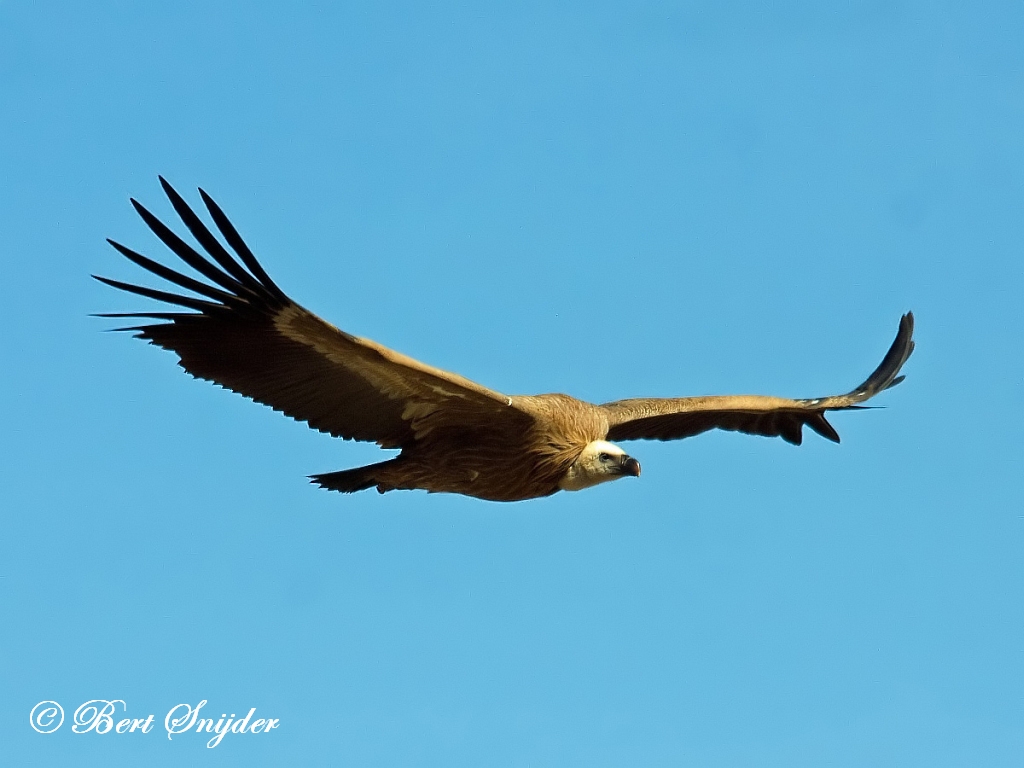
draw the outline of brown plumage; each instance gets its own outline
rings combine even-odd
[[[187,277],[111,240],[110,244],[131,261],[196,296],[165,292],[97,276],[98,280],[116,288],[190,310],[107,314],[101,316],[147,318],[160,322],[122,328],[179,355],[181,366],[195,377],[207,379],[339,438],[367,441],[401,451],[398,456],[374,465],[312,476],[314,483],[336,491],[415,489],[456,493],[501,502],[548,496],[560,490],[577,490],[620,477],[640,475],[640,464],[608,440],[681,439],[715,428],[781,438],[799,446],[804,425],[837,444],[839,436],[825,418],[825,411],[849,409],[902,381],[899,371],[913,350],[913,315],[903,315],[896,339],[880,365],[862,385],[846,395],[800,400],[750,395],[661,399],[630,399],[595,406],[563,394],[508,396],[400,354],[374,342],[345,333],[296,304],[271,280],[217,204],[200,189],[200,196],[233,256],[163,178],[159,179],[174,208],[206,255],[188,245],[134,199],[132,205],[162,242],[207,281]]]

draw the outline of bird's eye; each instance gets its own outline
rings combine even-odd
[[[607,462],[611,461],[611,457],[610,454],[606,453],[600,453],[599,456],[599,460],[602,462]]]

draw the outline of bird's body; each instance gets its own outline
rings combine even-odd
[[[450,492],[496,501],[515,501],[550,495],[558,491],[567,474],[589,445],[602,440],[607,431],[607,423],[597,407],[562,394],[509,397],[503,413],[498,413],[490,420],[470,427],[445,424],[443,416],[434,427],[428,414],[420,421],[418,438],[404,447],[400,456],[377,465],[315,476],[314,480],[324,487],[335,490],[352,491],[375,486],[382,491],[397,489],[422,489],[432,492]]]
[[[312,476],[312,480],[327,489],[350,492],[376,487],[380,492],[414,489],[461,494],[494,501],[513,501],[548,496],[560,490],[579,490],[623,476],[639,476],[640,465],[613,442],[634,439],[681,439],[714,428],[772,436],[800,445],[803,424],[836,443],[840,438],[825,418],[825,411],[848,409],[903,380],[897,374],[912,351],[913,315],[903,315],[897,337],[880,366],[862,385],[848,394],[808,400],[756,396],[633,399],[594,405],[563,394],[509,396],[419,362],[369,340],[347,334],[292,301],[271,280],[218,206],[200,189],[203,200],[235,259],[180,197],[160,179],[176,211],[208,256],[198,253],[134,200],[136,209],[162,242],[209,282],[189,278],[111,240],[111,244],[134,263],[198,296],[170,293],[98,277],[113,287],[192,310],[130,313],[106,316],[151,318],[159,322],[125,328],[177,354],[185,371],[240,393],[337,437],[374,442],[401,451],[398,456],[374,465]]]

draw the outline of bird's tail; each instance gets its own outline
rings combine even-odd
[[[394,488],[382,479],[385,470],[392,468],[397,461],[397,458],[367,466],[321,474],[313,475],[309,477],[312,482],[325,489],[347,493],[353,493],[377,486],[379,492],[383,493]]]

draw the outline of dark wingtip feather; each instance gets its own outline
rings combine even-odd
[[[202,312],[207,312],[218,309],[222,306],[211,302],[161,291],[131,284],[92,274],[93,278],[111,287],[159,301],[182,306]]]
[[[838,433],[825,417],[823,413],[817,413],[805,422],[812,430],[821,436],[835,443],[840,443],[840,437]]]
[[[914,317],[912,312],[908,312],[901,317],[897,335],[882,361],[872,374],[858,387],[853,392],[857,394],[865,394],[869,396],[888,388],[902,381],[903,377],[898,376],[900,370],[912,353],[915,345],[912,338],[914,326]]]
[[[129,260],[161,278],[186,289],[227,305],[239,304],[241,300],[235,295],[218,289],[186,276],[132,250],[107,237],[108,243]]]
[[[110,318],[143,318],[173,321],[181,318],[196,317],[196,313],[170,312],[117,312],[113,313],[90,313],[89,317]]]
[[[284,304],[289,304],[290,300],[287,296],[268,275],[221,208],[203,189],[199,188],[199,192],[216,225],[225,239],[246,266],[267,291]]]
[[[184,241],[145,207],[132,198],[131,203],[150,230],[180,259],[212,282],[233,293],[244,292],[246,287],[228,273],[219,269],[212,263]]]
[[[159,179],[164,192],[182,221],[200,244],[215,261],[243,287],[256,295],[266,292],[256,279],[231,257],[221,244],[183,198],[161,175]]]

